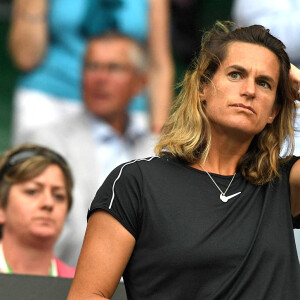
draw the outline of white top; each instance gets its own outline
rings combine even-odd
[[[108,175],[114,168],[123,163],[132,159],[132,150],[136,141],[141,138],[147,134],[147,127],[146,123],[145,114],[141,113],[140,114],[130,115],[129,120],[124,136],[122,136],[118,133],[110,126],[107,123],[95,118],[91,115],[91,124],[93,132],[94,137],[97,142],[97,156],[100,173],[99,171],[99,182],[101,183],[105,180]]]

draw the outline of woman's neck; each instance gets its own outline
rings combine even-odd
[[[20,241],[10,237],[5,237],[5,234],[2,241],[3,253],[7,264],[14,274],[20,274],[43,275],[49,275],[49,271],[51,267],[51,261],[53,257],[53,246],[49,247],[44,247],[44,244],[40,247],[31,246],[29,243],[21,242]]]
[[[236,171],[239,163],[241,159],[247,151],[251,142],[251,139],[243,139],[239,138],[235,139],[231,137],[224,135],[216,137],[212,137],[210,150],[207,157],[205,163],[199,162],[200,169],[208,171],[208,172],[223,175],[233,175]]]

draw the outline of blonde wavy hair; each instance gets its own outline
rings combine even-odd
[[[282,42],[270,34],[269,30],[260,25],[235,28],[231,22],[222,22],[218,21],[211,30],[205,33],[202,40],[200,53],[186,74],[182,83],[182,89],[173,105],[170,116],[164,126],[159,140],[155,148],[156,155],[162,156],[167,153],[189,164],[205,162],[211,147],[211,127],[205,109],[205,105],[200,99],[200,93],[205,84],[209,84],[221,63],[226,58],[228,45],[232,42],[237,41],[260,45],[270,50],[277,56],[280,66],[280,73],[275,102],[278,107],[279,112],[272,124],[267,124],[263,130],[254,137],[246,153],[239,162],[238,169],[249,182],[258,185],[264,184],[279,176],[278,170],[281,163],[291,158],[294,147],[294,127],[296,112],[292,87],[289,79],[290,61]],[[281,153],[284,140],[286,144],[284,153]]]

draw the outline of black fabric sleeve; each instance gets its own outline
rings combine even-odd
[[[138,227],[141,209],[142,189],[142,177],[136,161],[132,161],[127,163],[126,163],[119,166],[111,172],[97,192],[88,212],[87,219],[95,211],[100,209],[106,211],[119,221],[134,237],[136,240],[138,233]]]

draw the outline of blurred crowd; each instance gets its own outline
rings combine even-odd
[[[154,144],[169,114],[172,102],[178,91],[176,87],[186,69],[191,63],[200,45],[203,32],[217,20],[232,20],[242,26],[257,23],[264,25],[285,43],[292,62],[300,67],[300,21],[298,17],[300,10],[299,1],[262,0],[256,1],[237,0],[233,1],[175,0],[103,0],[96,1],[80,0],[13,0],[11,6],[7,44],[12,62],[18,71],[18,78],[14,83],[14,90],[10,101],[12,107],[10,145],[11,150],[4,155],[5,159],[0,167],[1,181],[7,180],[9,186],[0,183],[0,197],[4,197],[1,189],[17,187],[20,182],[27,181],[36,188],[27,188],[28,193],[20,194],[17,205],[8,205],[15,201],[6,195],[6,204],[0,198],[0,220],[3,228],[0,252],[0,272],[6,272],[60,275],[54,257],[74,267],[80,251],[86,226],[86,215],[93,196],[110,171],[120,164],[129,160],[153,155]],[[9,174],[36,156],[54,159],[33,175],[9,181]],[[26,227],[14,219],[12,208],[23,210],[21,201],[27,201],[29,196],[41,202],[32,215],[40,217]],[[30,270],[24,266],[24,262],[29,263],[31,253],[38,253],[44,267]],[[22,253],[20,249],[10,253],[14,243],[27,248],[28,261],[17,262],[12,256]],[[63,184],[62,193],[67,200],[59,202],[54,188]],[[44,228],[52,226],[56,222],[60,223],[52,235]],[[74,190],[70,186],[68,177],[74,177]],[[296,154],[300,153],[300,147],[296,141]],[[62,180],[58,183],[52,182],[57,176]],[[25,234],[20,230],[28,228]],[[57,167],[49,170],[49,165]],[[42,258],[44,252],[47,259]]]

